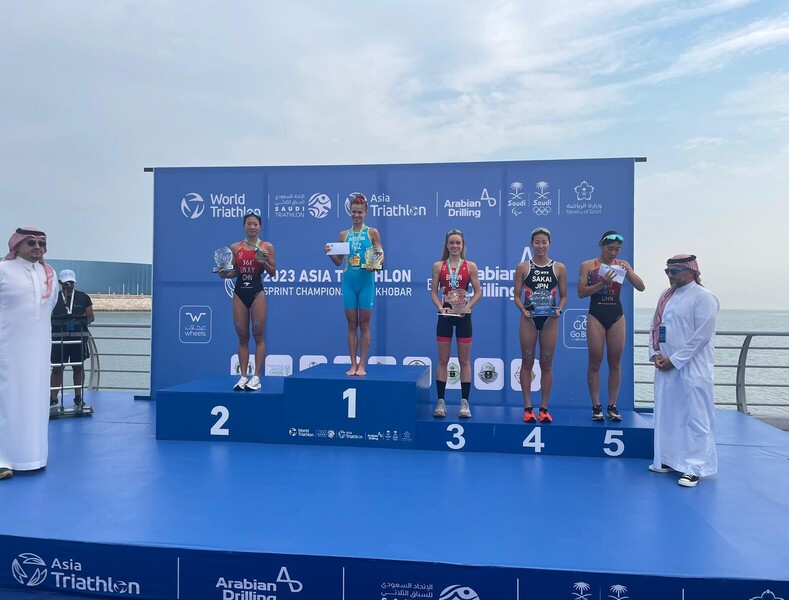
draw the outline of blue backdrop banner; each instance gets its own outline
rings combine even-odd
[[[236,356],[237,339],[232,322],[232,282],[212,273],[214,250],[244,239],[242,216],[251,210],[262,215],[262,238],[276,248],[277,275],[263,278],[268,300],[266,376],[284,376],[318,363],[347,361],[346,328],[340,286],[342,271],[324,255],[324,245],[350,226],[349,205],[354,192],[364,193],[370,202],[366,223],[380,231],[385,254],[385,268],[377,274],[370,363],[436,365],[436,313],[429,291],[432,264],[440,258],[446,231],[456,228],[464,232],[468,259],[478,265],[483,297],[474,310],[472,404],[516,406],[523,402],[519,384],[520,354],[518,332],[520,316],[513,303],[513,274],[518,263],[530,255],[530,231],[541,225],[552,231],[550,257],[567,265],[569,301],[560,319],[551,402],[553,406],[588,407],[586,329],[588,299],[578,299],[576,285],[580,262],[599,256],[598,241],[605,230],[619,230],[625,240],[620,257],[633,263],[634,158],[549,161],[394,165],[154,169],[154,239],[151,395],[158,390],[205,376],[239,371]],[[627,322],[627,336],[622,363],[621,409],[633,408],[632,286],[624,285],[621,297]],[[460,389],[456,358],[450,364],[448,389]],[[532,394],[539,401],[539,368],[535,364]],[[601,388],[604,403],[606,399],[606,367],[602,367]]]

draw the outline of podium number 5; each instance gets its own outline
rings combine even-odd
[[[356,418],[356,388],[347,388],[343,393],[343,399],[347,399],[348,403],[348,418],[352,419]]]
[[[604,446],[613,445],[613,448],[605,447],[603,448],[605,454],[612,457],[620,456],[625,451],[625,444],[618,436],[624,435],[623,430],[607,430],[604,442]]]

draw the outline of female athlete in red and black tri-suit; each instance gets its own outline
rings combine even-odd
[[[609,394],[607,412],[609,420],[621,422],[621,416],[616,405],[621,382],[621,358],[625,342],[625,318],[620,299],[621,283],[614,281],[616,273],[613,269],[604,270],[604,275],[600,275],[601,265],[611,266],[615,265],[624,270],[625,278],[639,291],[644,291],[645,287],[643,282],[627,261],[617,259],[623,243],[623,236],[615,231],[607,231],[598,243],[600,250],[599,258],[585,261],[581,264],[577,288],[579,298],[590,297],[589,316],[587,320],[587,342],[589,357],[587,381],[593,406],[592,420],[599,421],[604,420],[599,394],[600,379],[599,372],[606,344],[609,374],[608,379]]]
[[[454,289],[466,290],[470,287],[474,291],[467,304],[469,311],[481,298],[481,287],[479,282],[477,264],[465,260],[465,240],[461,231],[454,229],[447,233],[441,259],[432,266],[431,297],[439,313],[436,332],[439,359],[436,372],[437,402],[434,412],[434,417],[446,417],[445,394],[447,379],[447,369],[450,353],[453,329],[457,338],[458,360],[460,364],[461,398],[459,417],[470,418],[471,414],[468,400],[470,392],[472,372],[470,358],[472,335],[471,312],[466,313],[462,316],[448,316],[453,312],[451,305],[446,300],[447,295]],[[439,298],[439,287],[443,294]]]
[[[539,411],[539,422],[551,423],[553,419],[547,409],[553,380],[552,363],[558,338],[558,320],[567,301],[566,293],[566,269],[564,264],[550,259],[548,253],[551,241],[550,231],[542,226],[532,230],[531,241],[532,259],[518,264],[514,279],[514,303],[521,313],[519,336],[522,355],[520,379],[524,401],[524,421],[530,424],[537,421],[531,402],[531,376],[534,365],[537,342],[539,338],[540,352],[539,365],[541,372],[541,405]],[[539,308],[541,315],[533,314]]]
[[[262,281],[263,271],[273,277],[276,273],[275,252],[273,245],[258,239],[262,224],[260,216],[251,212],[242,218],[246,237],[243,241],[232,244],[230,248],[233,255],[233,269],[219,272],[220,278],[236,278],[233,300],[233,318],[236,332],[239,339],[237,352],[242,375],[233,389],[255,391],[261,388],[260,378],[265,362],[266,353],[265,332],[267,312],[267,303]],[[249,359],[250,321],[252,326],[252,335],[255,341],[255,367],[253,377],[246,377]]]

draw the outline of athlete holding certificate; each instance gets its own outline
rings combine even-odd
[[[325,251],[334,264],[340,266],[345,255],[346,264],[342,279],[343,300],[348,329],[347,337],[351,367],[346,374],[350,376],[366,376],[365,368],[371,339],[370,322],[375,296],[375,270],[380,269],[383,261],[383,252],[380,235],[377,229],[369,227],[364,223],[367,212],[367,200],[363,194],[356,194],[349,205],[353,225],[350,229],[340,232],[339,242],[349,243],[348,255],[332,254],[331,244],[326,244]],[[375,255],[376,260],[374,264],[370,259]],[[360,358],[357,363],[357,350]]]
[[[625,342],[625,318],[620,298],[622,285],[626,279],[639,291],[644,291],[645,285],[628,262],[616,259],[623,244],[623,236],[615,231],[606,231],[599,241],[600,258],[584,261],[580,267],[577,289],[579,298],[590,297],[589,316],[587,320],[587,341],[589,357],[587,381],[593,406],[592,421],[603,421],[604,417],[599,395],[600,378],[599,373],[606,345],[609,374],[608,379],[608,396],[607,417],[613,421],[622,421],[616,405],[621,382],[621,359]]]
[[[537,340],[540,345],[539,365],[541,372],[541,405],[539,411],[539,422],[551,423],[553,419],[547,409],[553,380],[552,363],[558,338],[558,320],[566,303],[566,266],[547,257],[551,238],[550,230],[540,226],[531,232],[532,259],[518,264],[514,279],[514,301],[522,316],[520,320],[519,337],[522,355],[520,379],[524,401],[524,421],[530,424],[537,421],[530,399],[532,369],[534,365]]]
[[[439,358],[436,375],[436,382],[438,399],[433,415],[439,417],[446,417],[445,391],[447,380],[447,369],[450,353],[453,329],[457,337],[458,359],[460,364],[461,398],[459,417],[464,418],[471,418],[471,413],[468,400],[470,392],[472,372],[470,358],[472,335],[471,309],[481,298],[481,288],[476,264],[465,260],[465,240],[461,230],[453,229],[446,234],[441,260],[433,264],[431,286],[431,297],[439,313],[436,333]],[[468,287],[473,289],[473,296],[467,297]],[[438,296],[441,287],[442,297]]]

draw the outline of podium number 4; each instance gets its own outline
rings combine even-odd
[[[346,399],[348,402],[348,418],[352,419],[356,418],[356,388],[347,388],[343,393],[343,399]]]

